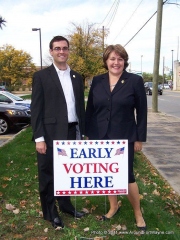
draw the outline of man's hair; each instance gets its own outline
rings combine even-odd
[[[114,51],[117,54],[122,58],[124,59],[124,68],[125,70],[128,66],[129,65],[128,60],[129,58],[127,53],[125,49],[122,45],[118,44],[114,45],[110,45],[106,48],[104,52],[103,57],[103,59],[104,67],[107,71],[108,69],[106,62],[110,54],[110,53]]]
[[[56,36],[50,41],[49,46],[50,47],[48,48],[53,49],[53,43],[56,42],[62,41],[66,41],[68,45],[68,49],[69,47],[69,42],[65,37],[61,36]]]

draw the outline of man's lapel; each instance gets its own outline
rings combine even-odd
[[[77,81],[78,76],[75,72],[71,70],[70,73],[70,75],[72,83],[74,93],[75,99],[78,93],[78,88],[76,87],[78,87],[77,83],[76,79]]]
[[[49,67],[51,77],[53,82],[54,82],[57,87],[58,90],[59,88],[59,90],[63,96],[64,94],[61,83],[60,82],[58,75],[55,68],[53,64]]]

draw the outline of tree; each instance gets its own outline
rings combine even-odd
[[[2,25],[7,26],[5,24],[6,20],[1,17],[3,16],[0,16],[0,27],[2,30]]]
[[[16,50],[13,46],[9,45],[5,45],[1,48],[4,49],[0,51],[0,82],[5,82],[10,88],[10,90],[12,86],[21,86],[23,81],[25,81],[26,85],[30,85],[32,80],[31,81],[32,75],[36,69],[35,65],[32,62],[32,57],[27,53],[22,50]]]
[[[95,75],[105,72],[105,70],[103,67],[102,57],[103,51],[104,42],[103,36],[107,36],[107,32],[102,32],[102,30],[94,28],[94,24],[89,24],[87,23],[84,27],[80,25],[75,25],[77,24],[73,23],[72,24],[74,28],[73,32],[68,36],[70,43],[70,56],[68,62],[71,67],[78,72],[83,76],[84,80],[89,80]]]
[[[154,74],[150,73],[143,72],[143,76],[142,74],[144,81],[145,82],[152,82],[153,80],[153,75]],[[163,76],[161,75],[160,74],[158,80],[158,84],[159,84],[163,83]]]

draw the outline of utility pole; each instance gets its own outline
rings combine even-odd
[[[164,71],[165,67],[165,57],[163,57],[163,88],[164,90],[165,77]]]
[[[158,86],[159,70],[160,52],[161,38],[162,20],[163,4],[163,0],[158,0],[157,13],[156,29],[155,44],[155,53],[154,60],[153,77],[153,84],[152,101],[152,111],[154,112],[158,112]]]

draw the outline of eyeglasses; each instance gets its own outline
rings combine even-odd
[[[67,47],[61,47],[63,48],[59,47],[55,47],[53,50],[57,52],[62,50],[64,52],[68,51],[70,49]]]

